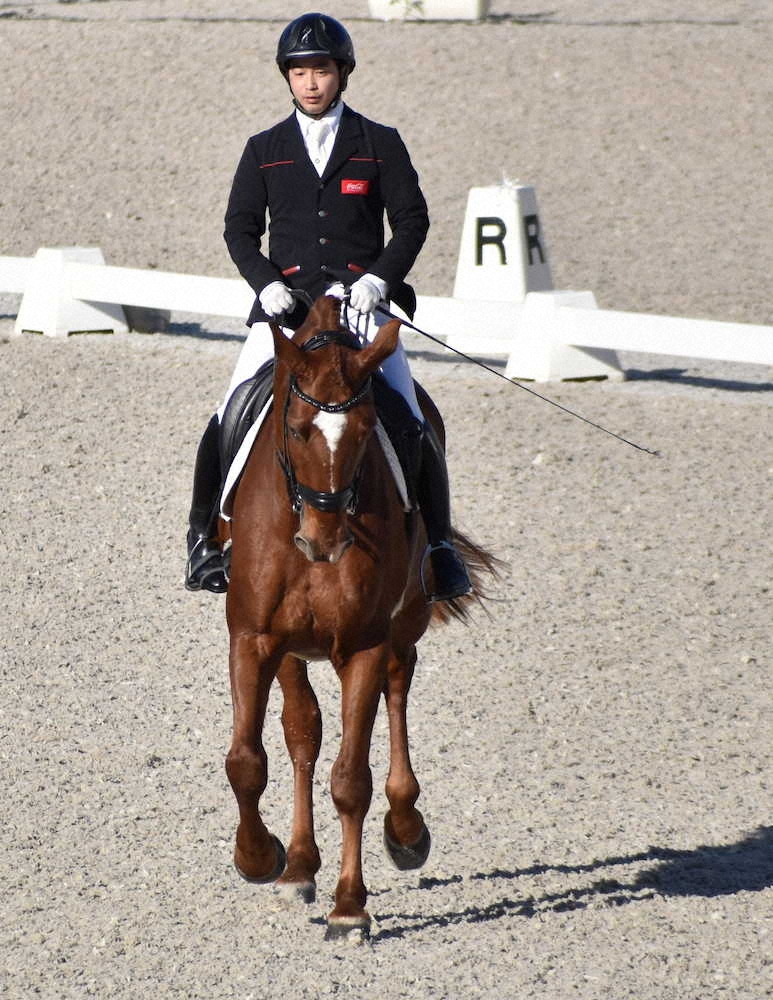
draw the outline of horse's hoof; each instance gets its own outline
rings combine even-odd
[[[389,819],[387,815],[384,826],[384,842],[385,848],[394,865],[401,871],[411,870],[421,868],[426,861],[431,849],[431,837],[428,829],[425,825],[419,838],[414,844],[405,846],[399,843],[391,836]]]
[[[314,903],[316,899],[316,886],[314,881],[304,881],[300,882],[284,881],[280,880],[275,883],[276,892],[281,898],[289,903],[298,902],[306,904]]]
[[[269,874],[259,877],[254,877],[247,874],[240,868],[238,864],[234,860],[234,865],[238,874],[247,882],[255,884],[267,884],[275,882],[280,877],[284,870],[286,865],[286,852],[284,846],[277,837],[272,835],[276,852],[276,863],[274,868]]]
[[[333,942],[338,941],[346,941],[352,943],[361,943],[370,939],[370,918],[366,915],[362,917],[329,917],[325,937],[325,941]]]

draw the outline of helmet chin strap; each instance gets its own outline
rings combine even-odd
[[[318,120],[325,116],[329,111],[337,106],[341,99],[341,92],[339,91],[335,98],[331,102],[322,112],[316,113],[311,113],[304,109],[298,100],[294,96],[292,102],[295,108],[304,115],[309,118],[316,120]]]

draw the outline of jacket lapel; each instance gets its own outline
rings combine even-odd
[[[317,172],[308,155],[295,112],[294,112],[279,125],[282,148],[285,152],[286,158],[293,161],[300,169],[306,169],[318,180]]]
[[[322,177],[323,183],[328,181],[350,157],[357,155],[363,155],[364,143],[364,136],[360,116],[345,106],[331,155]]]

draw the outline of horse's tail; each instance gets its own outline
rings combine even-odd
[[[485,576],[498,580],[507,564],[454,527],[453,532],[453,543],[465,561],[473,586],[472,592],[464,597],[435,603],[432,610],[431,624],[444,624],[454,618],[467,624],[471,616],[472,607],[477,604],[485,608],[484,602],[490,598],[481,582]]]

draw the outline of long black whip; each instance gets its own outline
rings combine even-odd
[[[380,303],[375,309],[381,314],[391,319],[398,319],[400,323],[444,348],[456,354],[462,358],[500,378],[510,385],[521,389],[547,403],[637,450],[656,457],[660,455],[659,451],[650,449],[634,442],[610,430],[577,412],[523,384],[517,380],[511,379],[502,373],[480,361],[449,345],[440,339],[419,328],[409,321],[401,317],[395,315]]]

